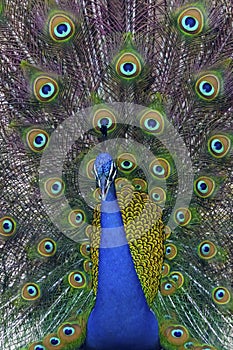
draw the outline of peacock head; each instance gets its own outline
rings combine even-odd
[[[102,153],[97,156],[97,157],[94,164],[94,172],[96,177],[96,181],[97,181],[101,191],[101,196],[102,200],[105,200],[109,191],[110,188],[114,181],[116,177],[117,172],[117,168],[115,163],[109,153]]]

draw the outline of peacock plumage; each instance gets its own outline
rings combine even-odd
[[[232,240],[233,224],[232,200],[233,196],[233,61],[233,5],[231,0],[196,1],[184,0],[0,0],[0,110],[1,114],[0,221],[0,349],[5,350],[115,350],[229,350],[233,348]]]

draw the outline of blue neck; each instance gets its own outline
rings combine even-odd
[[[137,275],[134,266],[125,234],[122,218],[116,196],[114,184],[110,188],[106,200],[102,201],[101,212],[101,239],[99,257],[99,264],[98,287],[95,306],[89,318],[87,328],[87,338],[86,343],[88,349],[105,350],[113,350],[117,349],[126,350],[150,350],[160,349],[158,334],[158,325],[155,317],[148,306]]]

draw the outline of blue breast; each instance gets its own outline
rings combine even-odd
[[[112,184],[108,193],[106,200],[101,203],[101,239],[99,257],[99,266],[98,285],[96,301],[94,308],[91,313],[88,322],[86,343],[87,349],[106,350],[112,350],[116,349],[121,350],[150,350],[160,349],[158,331],[158,324],[154,314],[150,309],[147,303],[137,275],[135,270],[130,251],[126,238],[121,213],[117,201],[114,184]]]

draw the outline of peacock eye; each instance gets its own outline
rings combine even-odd
[[[50,37],[55,41],[59,42],[63,42],[67,41],[72,38],[75,32],[75,25],[71,18],[68,16],[64,14],[56,14],[50,19],[49,24],[49,29]]]
[[[174,218],[176,223],[181,226],[184,226],[188,224],[191,220],[192,216],[190,210],[185,208],[179,208],[181,209],[177,209],[175,212]]]
[[[141,63],[139,59],[135,54],[129,53],[123,53],[125,54],[121,55],[116,64],[116,71],[118,74],[120,76],[126,79],[131,79],[137,77],[141,72]]]
[[[211,144],[211,148],[212,152],[216,153],[217,154],[222,154],[224,150],[224,146],[222,142],[218,139],[213,139],[215,140],[212,140]]]
[[[75,329],[72,327],[64,327],[63,332],[66,336],[71,336],[75,333]]]
[[[189,336],[188,330],[183,326],[179,325],[175,326],[172,326],[168,327],[165,331],[167,339],[171,344],[179,346],[180,345],[182,345],[188,340]]]
[[[101,200],[101,191],[99,187],[98,188],[97,187],[93,193],[93,197],[95,200],[95,201],[99,203]]]
[[[188,342],[184,344],[184,349],[187,349],[188,350],[193,348],[194,347],[194,343],[191,341]]]
[[[197,80],[195,88],[198,95],[202,98],[206,100],[212,100],[216,98],[218,96],[220,88],[220,84],[219,80],[216,75],[210,74],[208,74],[201,77],[201,78]]]
[[[138,192],[139,191],[145,192],[147,189],[147,182],[144,180],[139,178],[135,178],[133,179],[132,180],[132,184]]]
[[[39,242],[37,249],[39,254],[46,257],[50,257],[54,255],[56,252],[56,244],[53,240],[49,238],[46,238]]]
[[[200,91],[204,96],[209,97],[207,96],[212,96],[214,92],[214,88],[212,84],[207,81],[202,81],[201,83],[200,81],[199,87]]]
[[[68,343],[78,339],[80,336],[82,332],[82,331],[81,327],[77,324],[65,324],[61,326],[60,326],[58,330],[58,335],[61,340],[63,340]]]
[[[135,157],[132,154],[128,153],[124,153],[120,155],[117,160],[117,164],[120,171],[129,173],[133,171],[137,166]]]
[[[156,177],[160,179],[167,179],[170,175],[170,170],[171,172],[170,166],[167,160],[166,160],[162,158],[158,158],[151,162],[150,166],[150,170],[153,176],[154,175]]]
[[[79,308],[76,313],[78,314],[76,315],[82,315],[83,313],[83,312],[82,308]]]
[[[70,285],[74,288],[84,288],[86,285],[86,279],[82,272],[76,271],[75,272],[71,272],[68,277],[68,281]]]
[[[6,216],[1,218],[0,219],[0,236],[2,236],[6,238],[11,237],[16,231],[16,223],[13,218]]]
[[[35,152],[41,152],[45,149],[48,144],[49,139],[49,135],[44,130],[40,129],[33,129],[28,132],[26,137],[27,143],[30,149]]]
[[[71,225],[75,227],[79,227],[85,222],[86,218],[85,213],[80,209],[76,209],[78,210],[74,210],[70,212],[68,219]]]
[[[39,76],[34,82],[34,94],[37,99],[41,102],[49,102],[53,100],[57,95],[59,91],[59,89],[58,85],[56,81],[50,77],[46,76]]]
[[[165,281],[162,280],[160,286],[160,291],[163,296],[168,296],[174,294],[176,291],[177,290],[174,282],[172,280],[171,282]]]
[[[57,198],[63,194],[64,193],[65,185],[63,181],[59,178],[51,178],[46,181],[44,186],[45,188],[46,193],[52,198]]]
[[[152,188],[149,194],[152,200],[156,202],[157,203],[164,203],[166,200],[166,194],[164,190],[162,188],[158,187],[153,187],[155,188]]]
[[[215,189],[215,181],[208,177],[201,177],[194,181],[194,189],[197,195],[202,198],[206,198],[210,197],[213,193]]]
[[[208,186],[205,181],[200,181],[197,183],[197,187],[198,191],[199,191],[203,194],[209,193],[208,192]]]
[[[55,347],[56,346],[60,345],[60,339],[57,337],[51,337],[50,340],[50,344]]]
[[[171,334],[174,338],[179,338],[183,336],[184,332],[180,329],[176,329],[172,331]]]
[[[37,300],[40,296],[40,289],[38,285],[34,283],[28,283],[24,285],[22,289],[22,293],[21,294],[23,299],[28,301],[32,301]]]
[[[46,350],[44,346],[40,345],[36,345],[34,348],[34,350]]]
[[[124,170],[128,170],[132,168],[133,164],[133,163],[128,160],[126,160],[122,162],[121,165]]]
[[[171,283],[167,283],[164,285],[164,289],[167,291],[171,289],[172,288],[172,284]]]
[[[92,270],[93,265],[91,260],[86,260],[86,262],[85,260],[83,264],[84,268],[84,271],[88,273],[89,272]]]
[[[165,246],[165,258],[169,260],[171,260],[175,258],[177,254],[177,247],[173,244],[168,244],[166,245]]]
[[[123,75],[127,76],[131,76],[135,74],[137,70],[137,67],[135,63],[128,61],[130,62],[125,62],[120,65],[120,70]]]
[[[228,289],[224,287],[218,287],[214,289],[213,288],[212,295],[213,300],[216,304],[223,305],[229,303],[230,299],[231,299],[231,295]]]
[[[94,165],[95,159],[93,159],[89,161],[86,166],[86,173],[88,178],[92,180],[95,180],[95,176],[94,172],[93,168],[94,170]]]
[[[59,350],[64,348],[64,344],[62,344],[60,337],[59,338],[55,332],[54,334],[50,334],[46,336],[43,340],[43,343],[46,347],[46,349],[57,349]]]
[[[164,128],[164,119],[162,115],[157,111],[151,111],[147,112],[141,117],[140,122],[141,129],[150,134],[160,134],[163,132]]]
[[[31,344],[28,348],[28,350],[46,350],[46,349],[42,344],[41,342],[35,342]]]
[[[117,178],[115,181],[116,190],[119,191],[125,186],[130,184],[129,180],[125,178]]]
[[[180,29],[183,33],[191,35],[195,35],[199,34],[203,30],[204,22],[204,18],[202,13],[198,8],[194,7],[190,7],[181,12],[181,13],[178,18],[178,25]]]
[[[169,226],[165,226],[164,230],[165,238],[166,239],[168,239],[170,236],[172,232],[171,233],[171,228]]]
[[[208,148],[210,152],[212,155],[213,156],[217,158],[221,158],[225,156],[229,151],[231,146],[231,140],[227,137],[223,135],[213,135],[208,142]]]
[[[90,243],[89,242],[85,242],[81,244],[80,249],[81,254],[85,257],[89,257],[91,249]]]
[[[173,279],[175,281],[177,288],[183,287],[182,286],[184,283],[184,277],[182,273],[177,271],[176,272],[172,272],[169,277]]]
[[[96,131],[104,134],[104,130],[106,129],[108,133],[113,131],[116,127],[116,118],[115,116],[110,110],[106,109],[100,109],[95,112],[93,119],[93,125]]]
[[[168,275],[170,271],[170,267],[169,264],[165,263],[164,263],[162,267],[161,275],[164,277]]]
[[[217,253],[217,249],[215,245],[210,241],[204,241],[200,243],[198,247],[198,254],[202,259],[206,259],[207,260],[213,258]]]

